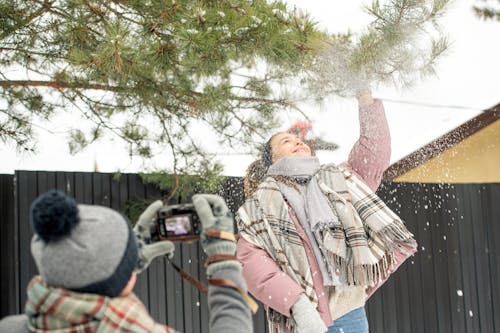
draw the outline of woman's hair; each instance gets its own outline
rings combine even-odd
[[[272,161],[271,142],[272,136],[268,141],[264,143],[261,149],[261,162],[267,169],[273,163]]]
[[[258,159],[251,163],[247,168],[244,180],[244,190],[245,198],[250,197],[256,190],[259,184],[264,180],[267,170],[267,168],[262,160]]]
[[[261,161],[265,167],[266,169],[273,164],[272,158],[271,143],[272,139],[277,135],[288,132],[283,132],[278,132],[274,134],[269,138],[267,142],[264,143],[261,149]]]

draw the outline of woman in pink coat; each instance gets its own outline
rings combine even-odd
[[[390,158],[390,136],[382,102],[371,98],[370,93],[359,96],[360,137],[352,149],[347,162],[338,166],[333,164],[321,165],[306,144],[293,134],[285,132],[276,133],[264,146],[260,163],[265,169],[265,176],[257,180],[247,176],[246,185],[256,181],[260,184],[254,191],[246,191],[247,199],[238,212],[237,220],[241,236],[238,243],[237,255],[242,264],[249,291],[266,306],[267,316],[270,332],[318,333],[327,332],[362,333],[369,331],[364,305],[367,299],[389,276],[406,259],[416,251],[416,242],[401,220],[374,194],[381,181],[384,170],[388,167]]]

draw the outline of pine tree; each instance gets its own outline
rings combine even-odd
[[[292,100],[276,92],[279,85],[301,76],[313,77],[315,66],[322,61],[325,48],[333,45],[341,51],[340,63],[374,81],[383,81],[403,73],[414,73],[420,70],[397,56],[402,55],[419,58],[419,49],[408,47],[415,33],[442,13],[446,0],[426,1],[391,1],[382,7],[376,0],[369,9],[375,20],[366,33],[356,40],[352,34],[327,36],[308,15],[279,1],[250,0],[146,0],[0,0],[0,141],[15,142],[19,149],[33,150],[36,139],[32,125],[41,119],[49,120],[60,112],[78,113],[95,125],[89,132],[74,128],[69,138],[70,151],[75,152],[100,139],[104,134],[119,136],[128,145],[130,154],[147,158],[159,154],[172,155],[173,161],[166,169],[180,174],[198,172],[202,169],[217,174],[220,169],[200,143],[203,138],[197,137],[196,126],[207,126],[227,145],[260,142],[277,126],[278,110],[297,110]],[[321,83],[329,92],[340,93],[357,85],[357,81],[346,87],[337,85],[338,81],[329,77],[330,83]],[[441,41],[433,43],[432,61],[446,48]]]
[[[107,132],[117,135],[130,145],[132,154],[147,158],[163,149],[174,156],[174,164],[171,169],[189,171],[186,167],[199,165],[195,159],[207,161],[209,156],[198,146],[191,126],[192,121],[207,124],[227,143],[249,142],[276,125],[275,110],[289,107],[287,101],[272,95],[269,84],[295,72],[311,53],[315,41],[323,35],[308,17],[288,8],[282,2],[252,1],[160,1],[124,0],[117,1],[63,0],[1,0],[0,5],[0,70],[3,74],[0,79],[1,119],[0,137],[4,140],[14,140],[21,149],[30,149],[34,146],[32,124],[36,116],[48,119],[57,111],[79,112],[96,125],[89,134],[77,129],[72,131],[70,145],[71,151],[77,151]],[[266,63],[268,69],[264,74],[253,71],[258,63]]]

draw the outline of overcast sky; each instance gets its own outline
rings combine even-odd
[[[376,88],[372,95],[383,99],[392,135],[392,162],[396,161],[490,107],[500,103],[500,22],[484,22],[475,17],[471,9],[473,1],[460,0],[453,2],[442,22],[452,42],[451,51],[441,59],[437,68],[438,76],[419,83],[408,91],[398,91],[392,88]],[[73,156],[69,155],[65,134],[50,134],[39,128],[39,151],[37,155],[17,154],[13,145],[0,145],[1,156],[0,173],[12,173],[17,170],[86,171],[93,171],[96,161],[101,172],[135,172],[143,170],[139,160],[130,160],[120,143],[108,140],[91,146],[83,152]],[[301,106],[312,120],[315,134],[341,145],[334,153],[319,153],[322,162],[343,162],[358,134],[356,101],[331,97],[321,105],[306,104]],[[366,1],[289,0],[288,2],[306,10],[324,28],[332,32],[342,32],[349,28],[355,32],[365,26],[369,18],[360,8]],[[221,155],[220,159],[225,166],[225,174],[241,176],[254,157],[242,155]],[[61,116],[51,126],[52,131],[58,131],[68,120]],[[169,162],[166,157],[158,157],[155,162],[158,166]],[[290,126],[296,119],[289,118],[282,128]],[[212,147],[210,151],[218,151],[218,147]]]

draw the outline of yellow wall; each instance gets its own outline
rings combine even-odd
[[[395,179],[395,181],[408,182],[453,183],[481,183],[500,182],[500,120],[497,121],[484,128],[452,147],[426,162]]]

